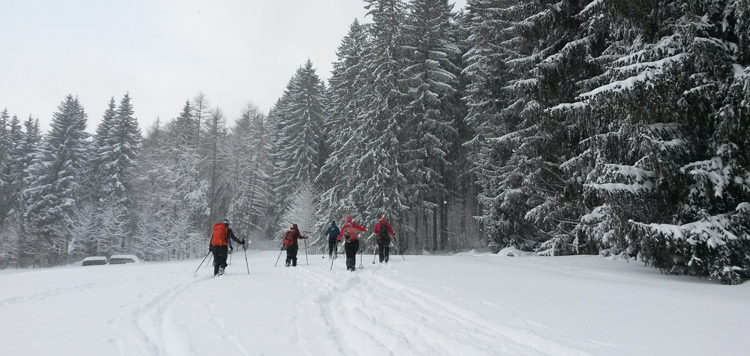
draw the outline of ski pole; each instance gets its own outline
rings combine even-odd
[[[246,251],[247,249],[246,245],[247,244],[243,245],[243,249],[245,257],[247,271],[249,275],[250,274],[249,271],[249,265],[247,259]]]
[[[375,257],[378,251],[376,251],[380,248],[379,247],[377,244],[374,246],[373,259],[372,264],[375,264]]]
[[[397,246],[398,246],[399,252],[399,253],[404,261],[405,261],[405,257],[403,255],[400,244],[398,242],[395,236],[395,234],[393,235],[394,241],[395,241]]]
[[[335,260],[337,257],[337,251],[338,241],[336,241],[335,246],[333,259],[332,257],[331,261],[331,265],[330,270],[332,271],[333,264]]]
[[[229,261],[228,265],[232,266],[231,265],[232,258],[232,254],[230,251],[229,257]]]
[[[203,266],[203,261],[204,263],[207,257],[208,259],[208,255],[212,252],[210,250],[199,265],[195,272],[194,273],[194,274],[198,272],[198,271],[202,264]]]
[[[310,266],[309,265],[308,257],[307,246],[307,237],[306,237],[303,239],[305,243],[306,262],[306,265]]]
[[[208,261],[204,267],[205,268],[206,268],[210,265],[213,260],[213,255],[211,254]]]
[[[362,249],[359,249],[359,268],[365,268],[364,262],[363,264],[362,262],[362,250],[364,250],[364,248],[360,248]]]
[[[276,267],[280,258],[281,254],[282,254],[284,249],[282,245],[278,258],[277,256],[277,260],[274,266],[275,267]]]

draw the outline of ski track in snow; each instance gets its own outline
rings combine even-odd
[[[368,354],[376,349],[378,354],[393,355],[591,355],[573,345],[581,342],[561,339],[556,341],[539,335],[526,328],[510,327],[488,320],[477,313],[460,307],[421,290],[407,286],[390,278],[387,266],[380,268],[347,272],[322,273],[316,269],[298,268],[284,273],[298,279],[305,290],[314,291],[315,297],[299,303],[296,323],[299,348],[309,355],[315,354],[346,355]],[[311,343],[329,340],[319,347],[324,350],[309,351]]]
[[[76,294],[85,292],[95,288],[108,287],[116,285],[121,285],[127,282],[124,281],[116,281],[108,283],[94,282],[78,284],[70,287],[49,289],[42,292],[29,295],[13,297],[0,300],[0,308],[19,304],[32,303],[63,295],[72,294]]]
[[[118,350],[121,355],[185,355],[194,354],[188,341],[177,322],[172,315],[172,310],[178,301],[185,296],[196,283],[206,280],[212,277],[197,278],[189,277],[147,296],[141,296],[139,302],[125,307],[118,318],[111,323],[118,332],[118,337],[115,341]]]
[[[221,331],[220,337],[236,348],[243,355],[249,356],[250,355],[240,342],[240,338],[237,334],[230,330],[227,330],[225,320],[215,314],[215,309],[217,302],[217,297],[216,292],[212,292],[209,303],[209,314],[211,319],[213,323],[217,325]],[[232,279],[231,282],[232,284],[236,284],[236,279]]]

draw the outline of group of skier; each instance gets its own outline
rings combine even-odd
[[[366,232],[366,228],[363,227],[354,222],[351,215],[346,215],[346,222],[340,229],[336,226],[336,222],[332,221],[326,232],[328,238],[329,254],[329,258],[332,258],[338,244],[344,238],[344,248],[346,255],[346,264],[347,270],[354,271],[356,263],[356,255],[359,249],[359,232]],[[387,263],[389,259],[390,241],[391,237],[395,235],[391,226],[386,220],[385,217],[381,217],[379,222],[374,225],[373,232],[377,237],[377,243],[379,251],[379,261]]]
[[[348,271],[354,271],[356,264],[356,255],[360,248],[359,233],[368,231],[367,229],[354,222],[351,215],[346,215],[346,222],[340,229],[336,226],[336,222],[332,221],[326,232],[328,238],[329,258],[333,257],[339,243],[344,239],[344,249],[346,253],[346,266]],[[215,276],[222,275],[227,265],[226,261],[229,251],[233,251],[232,240],[242,245],[243,249],[247,248],[245,239],[238,239],[229,227],[229,221],[225,219],[221,222],[213,225],[212,237],[209,244],[209,250],[213,255]],[[379,256],[379,261],[387,263],[389,259],[391,237],[395,236],[391,225],[387,223],[384,216],[374,225],[373,232],[377,237],[377,241]],[[297,266],[298,240],[308,238],[300,233],[297,224],[292,224],[291,228],[284,233],[282,241],[282,249],[287,251],[285,266]]]

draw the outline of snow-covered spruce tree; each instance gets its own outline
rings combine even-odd
[[[8,176],[11,164],[10,152],[12,145],[10,136],[8,131],[8,120],[10,117],[6,108],[0,114],[0,232],[2,229],[5,218],[12,203],[10,192],[10,177]]]
[[[521,120],[515,129],[503,136],[518,144],[509,159],[508,176],[520,182],[519,189],[530,209],[525,212],[524,219],[532,228],[531,241],[540,243],[534,248],[540,255],[553,255],[591,252],[591,244],[578,238],[576,231],[578,219],[584,212],[581,182],[573,178],[574,172],[564,165],[574,154],[583,132],[579,122],[550,109],[559,104],[572,101],[575,96],[585,90],[584,81],[598,74],[598,66],[590,61],[590,38],[581,28],[582,21],[575,16],[586,6],[587,2],[564,1],[558,2],[533,3],[526,9],[531,14],[513,28],[521,34],[517,49],[532,49],[529,54],[509,61],[510,67],[534,65],[530,77],[511,82],[529,91],[530,100],[519,114]],[[551,26],[553,31],[543,30]]]
[[[17,164],[14,170],[14,174],[13,185],[19,187],[18,204],[14,212],[9,218],[9,226],[14,232],[17,237],[26,237],[17,240],[15,256],[17,256],[17,266],[21,267],[29,265],[33,256],[33,250],[35,247],[33,239],[28,238],[28,230],[23,218],[23,215],[26,210],[27,204],[25,197],[25,190],[29,187],[32,177],[29,168],[32,164],[36,153],[38,151],[41,138],[38,119],[35,119],[30,116],[24,123],[24,128],[23,139],[20,145],[17,147],[19,151]]]
[[[602,1],[593,4],[577,15],[587,22],[586,29],[600,28],[598,35],[608,45],[595,59],[607,65],[607,71],[587,82],[588,91],[578,96],[578,101],[555,108],[567,116],[585,124],[587,138],[581,141],[581,154],[570,161],[570,166],[593,167],[583,177],[586,203],[591,212],[581,218],[579,230],[588,239],[596,241],[600,248],[615,252],[626,250],[630,253],[639,252],[646,262],[668,272],[718,277],[725,283],[736,283],[748,278],[749,262],[747,256],[749,235],[743,203],[749,199],[747,154],[737,149],[748,142],[748,115],[742,111],[742,95],[748,62],[747,48],[743,49],[735,42],[747,34],[747,22],[736,21],[744,16],[733,1],[691,2],[688,6],[676,1],[634,8],[617,1]],[[612,15],[614,21],[601,21],[604,15]]]
[[[399,0],[367,0],[368,16],[372,17],[370,45],[365,48],[363,68],[373,80],[359,92],[364,104],[353,139],[363,140],[359,142],[352,142],[350,153],[355,159],[352,166],[346,167],[352,171],[351,178],[355,182],[348,198],[356,207],[356,211],[349,212],[358,215],[358,221],[364,225],[371,225],[381,216],[386,216],[394,223],[398,224],[403,212],[409,209],[407,181],[400,168],[408,161],[401,142],[403,135],[407,135],[411,131],[404,119],[404,90],[400,83],[400,74],[403,68],[403,57],[399,30],[404,20],[404,4]]]
[[[90,169],[90,176],[91,196],[93,201],[99,201],[103,196],[101,189],[101,185],[104,179],[101,175],[101,168],[102,164],[100,156],[105,155],[106,144],[106,140],[109,134],[114,120],[117,113],[116,108],[116,103],[114,97],[111,97],[109,104],[99,124],[93,137],[92,148],[93,153],[90,159],[89,165]]]
[[[189,100],[186,101],[181,112],[174,121],[174,133],[177,137],[174,138],[180,141],[183,147],[190,147],[197,148],[198,136],[198,126],[197,119],[192,116],[193,109]],[[165,131],[155,130],[154,135],[165,134],[167,133]],[[202,100],[200,105],[206,105]]]
[[[101,196],[99,201],[101,212],[117,217],[121,221],[111,221],[112,228],[119,231],[121,224],[128,228],[120,240],[109,245],[114,249],[106,252],[111,253],[121,253],[129,251],[136,228],[135,203],[133,195],[133,183],[136,173],[135,163],[138,157],[142,136],[137,120],[133,115],[134,111],[129,94],[126,93],[121,100],[113,116],[107,124],[107,131],[97,150],[98,172],[100,192]],[[107,120],[109,109],[104,115]]]
[[[481,220],[490,232],[490,246],[497,249],[510,245],[536,250],[543,254],[569,253],[575,250],[573,231],[576,221],[576,186],[564,176],[560,165],[569,153],[570,129],[564,121],[547,113],[544,109],[569,100],[579,89],[577,81],[586,75],[585,53],[579,44],[578,22],[574,17],[580,4],[545,2],[471,1],[469,8],[472,23],[470,40],[474,45],[464,58],[469,62],[464,73],[472,79],[468,89],[469,120],[478,135],[468,143],[475,155],[476,173],[483,190],[479,198],[485,209]]]
[[[463,72],[466,62],[463,58],[471,50],[470,35],[470,16],[465,10],[461,10],[454,16],[453,30],[459,50],[458,57],[454,62],[460,64],[461,70],[458,75],[458,98],[461,98],[459,109],[455,123],[458,138],[452,143],[453,147],[450,152],[448,160],[453,163],[453,169],[447,172],[447,178],[450,183],[451,199],[448,199],[450,217],[444,218],[448,224],[449,234],[447,249],[451,251],[457,251],[464,248],[486,246],[487,241],[482,226],[475,217],[481,212],[477,197],[479,191],[475,175],[471,146],[464,144],[471,141],[474,136],[474,132],[467,118],[468,114],[468,107],[465,99],[468,95],[469,78]]]
[[[323,190],[319,213],[320,219],[319,223],[321,228],[333,220],[342,220],[343,216],[356,210],[354,203],[350,198],[349,193],[355,183],[353,167],[357,158],[352,155],[353,146],[363,143],[363,138],[356,136],[364,104],[360,94],[370,81],[368,73],[363,70],[364,51],[368,44],[366,27],[355,20],[337,50],[337,61],[333,63],[333,69],[329,80],[328,101],[328,117],[323,127],[327,134],[327,143],[330,153],[314,183]]]
[[[289,83],[282,97],[270,115],[274,116],[275,124],[278,130],[275,146],[276,147],[274,180],[276,196],[283,210],[287,200],[299,185],[314,182],[315,177],[319,174],[320,167],[325,158],[321,158],[321,153],[325,140],[323,133],[323,125],[325,121],[324,99],[325,89],[323,84],[317,75],[310,60],[299,68]]]
[[[23,206],[21,196],[23,190],[26,186],[24,180],[26,176],[24,171],[27,167],[25,157],[28,149],[20,121],[15,114],[8,123],[7,134],[7,140],[9,144],[9,149],[6,157],[7,163],[3,169],[2,175],[8,183],[2,193],[6,196],[0,201],[0,205],[5,204],[0,210],[0,233],[5,234],[0,240],[0,265],[19,265],[19,258],[18,239],[22,229],[21,214]]]
[[[85,132],[87,117],[77,98],[69,94],[53,115],[52,128],[41,144],[32,164],[29,168],[31,179],[29,188],[24,195],[27,203],[24,215],[29,230],[27,234],[29,239],[35,239],[36,245],[35,264],[54,265],[65,263],[68,251],[69,236],[64,235],[65,221],[75,210],[80,202],[81,191],[79,182],[83,181],[82,175],[88,160],[88,133]]]
[[[521,78],[530,68],[511,67],[506,63],[522,55],[509,46],[521,42],[520,33],[514,33],[511,29],[515,19],[521,17],[524,4],[509,0],[469,0],[468,5],[469,50],[464,56],[465,68],[461,74],[468,82],[465,98],[468,111],[466,121],[475,135],[464,144],[471,150],[470,157],[480,190],[478,198],[483,210],[478,219],[489,233],[488,246],[495,251],[507,246],[525,247],[523,241],[530,233],[531,227],[523,220],[526,199],[519,188],[520,184],[518,177],[504,174],[512,168],[507,165],[515,143],[501,142],[496,138],[503,138],[517,126],[520,118],[519,114],[529,101],[524,80],[507,84],[515,78]]]
[[[448,183],[444,173],[452,169],[452,164],[447,160],[457,136],[455,128],[455,118],[459,112],[458,89],[458,77],[459,67],[455,62],[458,58],[459,51],[451,24],[452,14],[452,7],[447,0],[414,0],[409,5],[409,13],[405,21],[403,37],[404,43],[405,65],[401,75],[406,91],[406,103],[405,124],[412,129],[403,138],[403,145],[408,158],[406,165],[410,167],[407,177],[413,190],[409,193],[413,200],[413,208],[424,211],[431,210],[433,218],[433,232],[431,250],[445,249],[447,238],[447,231],[437,228],[437,218],[440,213],[442,223],[447,222],[443,214],[448,205],[442,203],[448,199]],[[436,236],[439,229],[441,237]]]
[[[20,121],[15,115],[7,122],[7,126],[3,140],[7,146],[4,150],[6,151],[0,170],[0,179],[4,182],[0,188],[0,192],[3,196],[0,200],[0,230],[9,223],[8,219],[18,211],[21,191],[23,190],[23,161],[25,150],[23,133]]]
[[[253,104],[248,104],[235,124],[228,139],[228,144],[222,146],[227,162],[227,166],[222,172],[221,188],[227,190],[230,199],[227,203],[228,217],[232,223],[232,228],[237,235],[243,238],[249,238],[253,232],[258,231],[264,232],[270,227],[265,215],[270,196],[269,175],[270,155],[271,149],[265,125],[265,116]]]

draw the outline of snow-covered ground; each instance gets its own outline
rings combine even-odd
[[[724,286],[705,280],[665,276],[637,262],[614,261],[588,256],[543,258],[464,254],[451,256],[393,256],[390,265],[372,264],[372,256],[365,255],[363,269],[347,273],[343,259],[338,259],[330,272],[330,259],[311,254],[308,267],[302,249],[299,267],[293,268],[273,267],[279,251],[248,251],[249,276],[242,253],[235,253],[225,276],[212,278],[210,268],[201,268],[196,277],[193,272],[201,260],[167,263],[146,263],[0,272],[0,355],[488,355],[750,355],[750,285]]]

